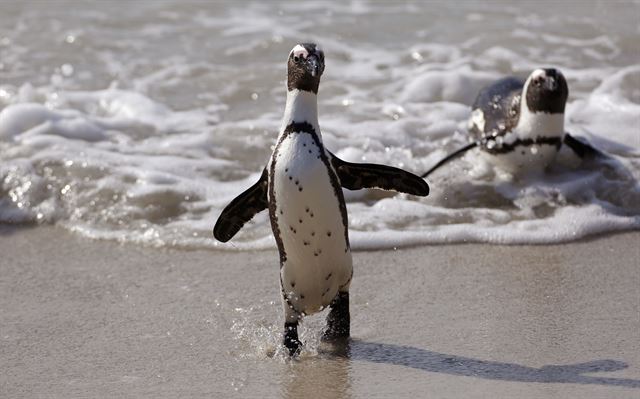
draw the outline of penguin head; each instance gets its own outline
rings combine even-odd
[[[295,89],[309,91],[317,94],[321,75],[324,70],[324,54],[318,45],[311,43],[302,43],[295,46],[291,51],[288,58],[288,72],[287,85],[289,92]]]
[[[528,109],[533,113],[539,113],[560,114],[564,113],[566,103],[568,96],[568,85],[563,75],[559,70],[552,68],[534,70],[528,78],[525,84],[526,92],[524,95]]]

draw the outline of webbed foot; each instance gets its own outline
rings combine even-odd
[[[327,318],[327,327],[323,334],[322,340],[327,341],[333,341],[348,338],[350,335],[350,324],[349,301],[349,292],[338,292],[337,296],[330,305],[331,310]]]
[[[301,342],[299,341],[297,329],[298,323],[296,322],[286,322],[285,325],[284,337],[283,342],[284,346],[288,349],[290,357],[293,357],[299,354],[301,346]]]

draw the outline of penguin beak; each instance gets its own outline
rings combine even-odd
[[[558,85],[557,84],[556,78],[553,76],[546,76],[546,78],[544,82],[544,88],[550,91],[555,91]]]
[[[543,79],[544,78],[543,84],[543,88],[549,91],[555,91],[559,86],[559,73],[554,68],[544,69]]]
[[[310,76],[315,77],[319,75],[321,67],[321,64],[316,55],[312,54],[307,57],[306,61],[306,65],[307,71],[312,75]]]

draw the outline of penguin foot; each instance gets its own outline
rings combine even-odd
[[[299,341],[297,329],[297,322],[293,322],[289,323],[285,323],[285,330],[284,335],[283,344],[288,350],[291,357],[297,356],[299,354],[301,347],[301,342]]]
[[[338,292],[337,296],[330,305],[331,310],[327,318],[327,327],[323,334],[322,339],[324,341],[334,341],[347,338],[350,336],[350,324],[349,301],[349,292]]]

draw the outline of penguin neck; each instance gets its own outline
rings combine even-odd
[[[564,135],[564,113],[533,112],[528,108],[526,97],[527,89],[531,79],[530,77],[525,84],[523,90],[520,103],[520,113],[517,125],[515,129],[521,138],[554,137],[560,137]]]
[[[314,92],[295,89],[287,92],[287,97],[281,132],[284,132],[285,128],[292,123],[299,123],[306,122],[312,125],[316,131],[317,135],[320,136],[319,123],[318,125],[317,96]]]
[[[527,106],[525,101],[523,101],[518,122],[516,129],[521,137],[522,138],[551,137],[561,137],[564,133],[564,113],[532,112]]]

